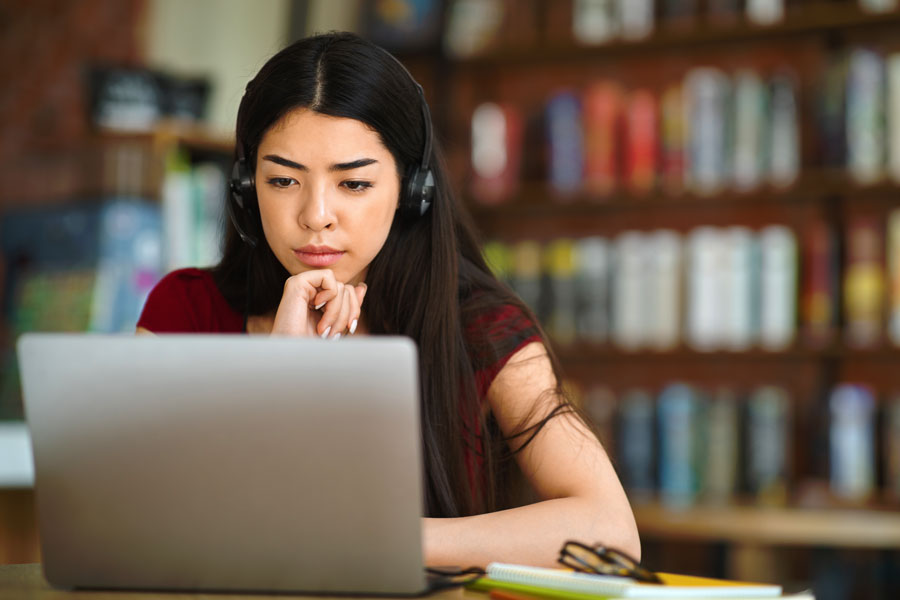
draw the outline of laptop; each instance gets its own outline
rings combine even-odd
[[[427,589],[422,552],[423,499],[416,346],[408,338],[374,337],[336,341],[219,335],[115,336],[84,334],[23,334],[18,343],[26,415],[34,452],[37,512],[45,576],[52,585],[65,588],[93,588],[412,595]]]

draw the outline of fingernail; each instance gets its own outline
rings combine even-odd
[[[318,310],[322,308],[326,303],[327,302],[324,302],[320,304],[316,306],[315,305],[315,309]]]
[[[323,339],[327,338],[331,330],[331,326],[330,326],[321,334],[321,338]]]
[[[339,340],[340,339],[342,334],[341,333],[337,333],[332,339],[335,341]]]
[[[354,319],[351,324],[350,329],[349,327],[349,332],[351,335],[355,333],[358,324],[358,320]]]

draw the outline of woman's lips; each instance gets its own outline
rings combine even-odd
[[[294,251],[295,256],[302,262],[308,266],[315,267],[326,267],[334,264],[343,256],[344,252],[325,247],[323,248],[315,248],[305,247]]]

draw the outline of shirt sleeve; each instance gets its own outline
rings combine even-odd
[[[526,315],[517,307],[513,305],[505,305],[496,311],[479,318],[474,325],[483,329],[489,338],[501,343],[505,346],[512,346],[510,350],[476,373],[476,383],[480,397],[486,400],[487,393],[493,381],[502,369],[515,354],[530,343],[543,341],[538,329]]]

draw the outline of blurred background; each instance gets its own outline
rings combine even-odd
[[[633,503],[644,543],[645,564],[654,569],[778,582],[790,589],[813,588],[817,598],[900,598],[900,3],[896,0],[273,0],[83,0],[79,2],[4,0],[0,8],[0,226],[0,563],[38,562],[30,459],[14,350],[17,336],[26,331],[131,332],[148,291],[169,270],[217,262],[236,111],[245,85],[269,56],[289,42],[316,31],[353,30],[395,52],[424,86],[460,199],[481,230],[488,263],[539,315],[562,361],[571,393],[593,419]]]

